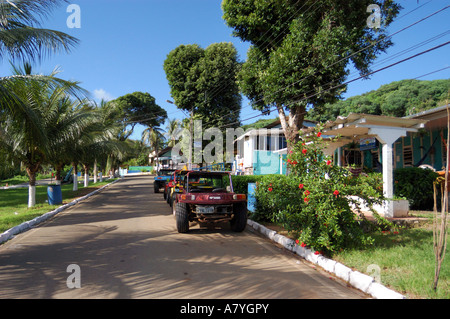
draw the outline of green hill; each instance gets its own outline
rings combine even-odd
[[[450,79],[443,80],[424,81],[418,80],[405,80],[393,82],[382,86],[378,89],[331,104],[327,104],[322,110],[316,109],[309,110],[307,117],[310,119],[322,122],[330,120],[335,120],[337,116],[346,116],[350,113],[360,113],[401,117],[413,114],[439,106],[444,105],[450,93]]]

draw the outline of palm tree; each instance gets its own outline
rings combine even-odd
[[[78,39],[62,32],[41,28],[41,21],[48,18],[50,11],[65,0],[16,0],[14,1],[0,1],[0,58],[4,58],[8,56],[13,60],[32,61],[39,60],[44,56],[53,52],[63,51],[70,52],[71,48],[78,43]]]
[[[154,165],[157,166],[158,156],[158,154],[159,150],[163,148],[164,144],[164,138],[162,133],[163,131],[162,129],[155,127],[147,127],[142,133],[142,141],[145,145],[149,145],[151,149],[151,150],[155,152],[155,156]]]
[[[169,118],[169,122],[166,128],[167,128],[167,132],[166,135],[168,139],[168,141],[167,146],[171,147],[175,146],[176,142],[176,138],[180,130],[181,130],[180,126],[180,122],[178,119],[174,119],[170,120]]]
[[[67,85],[56,88],[43,82],[37,81],[33,81],[31,77],[24,78],[20,81],[14,81],[10,83],[9,88],[13,94],[17,97],[16,103],[17,107],[12,108],[13,112],[4,114],[5,120],[0,127],[0,140],[1,146],[24,164],[27,173],[29,177],[29,195],[28,206],[31,207],[35,205],[35,192],[36,174],[40,169],[42,164],[46,162],[51,155],[51,151],[53,144],[52,140],[55,133],[54,128],[55,120],[60,110],[61,96],[68,93],[72,87]],[[15,68],[17,75],[31,75],[31,66],[26,64],[23,70]],[[70,134],[66,131],[56,134],[58,135]],[[67,125],[65,129],[70,129]]]
[[[36,61],[53,52],[64,51],[68,53],[78,42],[78,39],[59,31],[40,28],[40,22],[48,17],[51,10],[65,0],[16,0],[14,1],[0,1],[0,59],[6,60]],[[12,87],[17,87],[17,82],[25,81],[29,84],[34,81],[48,85],[54,88],[65,84],[72,93],[80,93],[79,88],[70,85],[65,81],[52,76],[36,75],[29,73],[24,74],[16,74],[12,76],[0,77],[0,110],[8,112],[18,117],[22,115],[32,115],[26,112],[26,107],[12,89]]]
[[[65,164],[71,164],[70,152],[72,144],[79,140],[91,126],[95,125],[95,115],[83,106],[87,103],[85,100],[76,100],[72,101],[61,88],[53,93],[52,97],[54,107],[52,111],[48,116],[49,128],[49,136],[51,136],[49,151],[47,158],[48,162],[55,168],[57,181],[61,180],[61,171]]]

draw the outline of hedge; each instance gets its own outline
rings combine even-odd
[[[409,167],[405,168],[399,168],[394,171],[394,196],[407,198],[410,205],[410,209],[415,210],[432,210],[434,205],[433,194],[433,183],[439,175],[437,173],[429,169],[424,169],[416,167]]]

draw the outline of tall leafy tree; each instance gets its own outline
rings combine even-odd
[[[134,92],[120,97],[108,103],[109,107],[113,108],[114,115],[118,121],[122,124],[122,130],[120,139],[124,140],[132,134],[135,126],[138,124],[148,127],[156,127],[161,125],[167,117],[167,112],[157,104],[155,98],[148,93],[140,92]]]
[[[401,9],[398,4],[391,0],[330,0],[322,1],[308,0],[290,1],[268,0],[223,0],[222,7],[226,24],[234,29],[233,35],[252,44],[239,76],[239,81],[242,92],[248,97],[253,107],[262,111],[277,110],[289,147],[298,140],[298,133],[302,126],[307,107],[312,107],[319,111],[326,103],[338,100],[346,88],[344,84],[349,71],[347,67],[351,64],[363,75],[369,73],[371,64],[379,53],[384,51],[393,44],[387,37],[386,29]],[[380,28],[370,28],[366,20],[371,15],[366,10],[371,3],[380,6]]]
[[[164,68],[174,101],[178,108],[194,114],[196,118],[203,120],[203,127],[221,127],[228,124],[239,124],[239,118],[242,99],[236,79],[240,66],[237,51],[232,43],[213,43],[204,49],[196,44],[179,46],[170,52],[164,62]]]
[[[204,99],[204,90],[201,90],[197,85],[198,78],[200,77],[199,62],[204,57],[204,50],[196,44],[192,44],[190,45],[180,45],[169,53],[164,63],[164,70],[171,90],[171,94],[177,107],[188,112],[195,111],[199,106],[200,95]]]

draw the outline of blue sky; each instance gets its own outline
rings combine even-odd
[[[56,65],[61,68],[60,78],[81,81],[81,86],[91,92],[92,98],[97,100],[101,98],[112,99],[137,91],[147,92],[156,98],[156,102],[167,111],[169,118],[184,118],[184,114],[173,105],[165,101],[171,99],[170,91],[163,68],[163,63],[168,53],[179,45],[196,43],[205,48],[213,42],[232,42],[238,50],[241,60],[245,60],[249,44],[241,42],[239,38],[231,37],[232,29],[227,27],[222,19],[221,0],[74,0],[70,3],[78,4],[81,10],[81,28],[68,28],[66,21],[71,13],[66,11],[68,4],[56,9],[48,20],[43,23],[44,27],[60,30],[78,38],[81,43],[69,54],[54,54],[35,65],[35,69],[42,73],[49,73]],[[389,49],[387,53],[379,56],[373,68],[375,70],[450,40],[450,34],[445,32],[450,30],[450,8],[392,37],[395,45]],[[450,65],[450,45],[449,45],[373,75],[369,80],[359,80],[349,85],[345,98],[377,89],[382,85],[394,81],[418,77]],[[450,4],[447,0],[398,0],[404,8],[397,19],[388,29],[393,33]],[[242,105],[241,120],[261,114],[248,105],[245,98]],[[445,70],[419,79],[426,80],[450,78],[450,67]],[[442,37],[397,57],[397,53],[436,36]],[[10,74],[9,64],[3,60],[0,73]],[[141,128],[138,127],[132,138],[140,139]],[[248,124],[264,117],[256,117],[243,122]],[[349,77],[349,80],[358,75],[353,73]],[[394,58],[382,64],[383,59]],[[272,112],[271,119],[277,115]],[[360,18],[366,19],[369,14]]]

